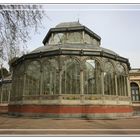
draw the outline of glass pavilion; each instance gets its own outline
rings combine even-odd
[[[128,76],[130,67],[128,59],[120,56],[114,52],[110,50],[100,47],[101,42],[101,38],[95,33],[86,27],[82,25],[78,22],[67,22],[58,24],[55,28],[51,28],[45,37],[43,41],[44,46],[38,48],[28,54],[23,56],[17,60],[12,64],[13,70],[12,90],[11,99],[9,106],[9,114],[28,115],[44,115],[50,117],[86,117],[93,118],[120,117],[124,117],[132,115],[130,88]]]

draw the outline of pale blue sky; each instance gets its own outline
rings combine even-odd
[[[31,51],[43,45],[42,41],[50,28],[54,27],[61,22],[65,22],[76,21],[79,19],[80,23],[86,26],[96,33],[101,37],[101,47],[107,48],[112,50],[119,54],[119,55],[129,59],[132,68],[140,68],[140,14],[140,5],[129,5],[131,4],[123,5],[109,5],[105,4],[105,5],[90,4],[72,5],[74,4],[67,5],[62,4],[54,5],[49,4],[50,5],[43,5],[43,6],[47,15],[43,20],[43,27],[45,28],[39,29],[39,33],[34,34],[33,32],[31,35],[31,40],[29,40],[28,45],[28,49]]]

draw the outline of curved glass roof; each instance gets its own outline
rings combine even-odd
[[[52,51],[60,49],[74,50],[93,51],[102,52],[102,51],[110,54],[119,56],[118,54],[108,49],[100,47],[94,44],[87,44],[83,42],[81,43],[73,43],[51,44],[48,43],[43,46],[36,49],[29,54],[31,54],[43,52]],[[49,38],[51,33],[52,32],[57,31],[57,33],[68,32],[68,31],[73,32],[77,31],[77,33],[80,28],[80,30],[82,29],[83,31],[90,32],[91,34],[95,34],[96,36],[96,34],[86,27],[79,23],[79,21],[75,21],[77,22],[63,22],[55,26],[55,28],[51,28],[46,37],[44,38]],[[64,30],[62,29],[67,29],[66,28],[70,30]],[[91,35],[90,39],[92,37]],[[54,37],[55,33],[53,36]],[[75,37],[77,37],[76,35]],[[87,28],[87,31],[86,30]]]
[[[51,28],[47,34],[43,41],[44,45],[36,49],[29,53],[30,54],[25,55],[18,60],[16,60],[20,62],[22,60],[30,58],[39,57],[43,57],[50,56],[55,55],[53,56],[60,55],[74,55],[93,56],[105,57],[110,58],[119,61],[127,63],[129,63],[127,58],[122,57],[113,51],[102,47],[100,47],[100,42],[101,38],[96,34],[85,26],[82,25],[78,22],[67,22],[65,23],[61,23],[57,25],[56,26],[55,28]]]

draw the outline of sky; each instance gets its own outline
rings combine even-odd
[[[45,11],[46,15],[43,20],[42,23],[42,28],[39,28],[38,32],[36,33],[33,32],[29,35],[31,35],[31,39],[29,40],[27,44],[29,52],[41,46],[43,46],[42,42],[47,33],[49,29],[54,27],[58,24],[62,22],[67,22],[78,21],[90,29],[101,37],[101,47],[103,47],[111,50],[117,53],[121,56],[129,59],[130,64],[131,68],[140,68],[140,4],[124,4],[126,5],[120,4],[45,4],[44,3],[43,8]]]

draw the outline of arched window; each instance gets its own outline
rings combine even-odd
[[[69,59],[65,61],[64,64],[62,78],[62,85],[61,83],[62,94],[80,94],[80,66],[78,62],[74,59]]]
[[[107,62],[105,63],[104,74],[104,94],[107,95],[115,95],[115,79],[114,70],[113,66],[111,62]]]
[[[43,86],[43,93],[44,95],[51,94],[59,94],[59,73],[57,72],[58,68],[58,65],[55,60],[51,60],[49,61],[45,61],[47,62],[43,63],[43,84],[42,82]]]
[[[99,62],[98,62],[95,60],[86,60],[85,64],[84,77],[84,94],[101,94],[101,70]]]
[[[41,76],[40,71],[40,63],[37,61],[32,61],[32,62],[28,64],[28,66],[26,70],[26,80],[25,91],[25,95],[39,95],[40,93],[40,74]]]
[[[116,67],[117,71],[117,81],[118,95],[120,96],[124,96],[128,95],[127,90],[127,79],[125,69],[122,65],[118,64],[117,65]]]
[[[132,101],[140,101],[140,99],[139,86],[135,83],[133,82],[130,84],[131,88],[131,95]]]

